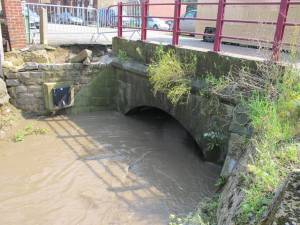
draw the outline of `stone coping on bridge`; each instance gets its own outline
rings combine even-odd
[[[226,75],[235,68],[239,68],[246,67],[253,69],[257,69],[257,63],[262,62],[257,60],[251,59],[246,59],[225,54],[220,54],[210,51],[199,51],[199,49],[188,48],[180,47],[175,47],[171,45],[162,45],[157,43],[137,41],[134,41],[122,38],[117,38],[117,37],[113,39],[113,44],[112,46],[114,54],[118,55],[119,50],[120,51],[126,52],[127,56],[135,60],[144,64],[150,64],[153,58],[155,50],[157,46],[163,46],[164,49],[174,49],[180,55],[197,55],[197,73],[202,75],[211,74],[218,76]]]

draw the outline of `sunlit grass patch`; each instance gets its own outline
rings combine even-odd
[[[35,127],[31,124],[29,124],[23,129],[16,132],[14,136],[14,140],[15,142],[19,142],[24,141],[26,136],[35,135],[43,135],[47,133],[48,131],[47,129],[43,128]]]

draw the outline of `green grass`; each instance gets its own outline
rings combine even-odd
[[[37,127],[33,127],[33,125],[29,124],[23,129],[16,132],[14,136],[14,140],[15,142],[19,142],[24,141],[26,136],[35,135],[43,135],[47,133],[47,129]]]
[[[122,61],[127,61],[129,58],[126,51],[122,50],[119,50],[117,54],[117,58]]]
[[[207,74],[205,78],[206,83],[211,87],[213,87],[214,88],[210,90],[210,91],[214,90],[212,91],[218,92],[224,89],[230,82],[230,80],[226,78],[223,76],[222,76],[218,78],[217,78],[211,74]]]
[[[254,93],[250,99],[246,103],[248,107],[252,125],[255,129],[255,135],[252,139],[256,149],[256,154],[252,163],[248,164],[248,184],[244,189],[245,197],[241,205],[241,211],[236,220],[239,225],[249,224],[250,221],[259,221],[272,200],[275,191],[282,183],[289,172],[295,168],[299,168],[300,158],[300,152],[299,154],[300,145],[295,141],[295,137],[299,135],[300,95],[300,71],[291,67],[286,70],[282,78],[277,82],[276,87],[278,96],[272,98],[264,93]]]
[[[173,49],[169,50],[165,52],[162,46],[156,48],[154,59],[150,65],[149,64],[148,70],[150,77],[149,79],[153,89],[155,95],[159,92],[166,93],[167,97],[173,105],[179,104],[179,101],[186,99],[190,93],[191,89],[191,77],[195,76],[196,64],[196,56],[186,56],[181,59],[178,57]]]
[[[220,196],[216,195],[210,199],[206,199],[201,203],[199,205],[196,211],[186,216],[180,217],[173,214],[172,213],[169,217],[169,225],[215,225],[217,224],[216,217],[218,207],[219,197]]]
[[[248,113],[251,120],[251,124],[254,129],[254,134],[251,140],[255,149],[255,153],[252,160],[247,167],[247,171],[240,174],[244,181],[242,186],[245,196],[240,206],[239,212],[235,219],[237,225],[244,225],[259,222],[272,200],[276,190],[284,181],[289,173],[295,168],[300,168],[300,144],[297,140],[300,135],[300,71],[291,66],[285,69],[283,76],[279,76],[281,70],[276,64],[266,64],[263,68],[262,72],[264,77],[263,88],[258,88],[254,87],[246,92],[251,91],[251,95],[247,97],[240,93],[242,104],[248,109]],[[213,76],[209,75],[205,78],[209,88],[208,92],[218,93],[232,83],[239,85],[239,80],[234,80],[234,76],[229,79],[221,78],[216,78]]]

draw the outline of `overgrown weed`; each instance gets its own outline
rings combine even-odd
[[[148,70],[150,77],[150,82],[153,88],[154,94],[156,94],[159,92],[166,93],[167,97],[173,105],[177,105],[179,101],[187,98],[190,93],[191,89],[191,77],[195,76],[196,64],[197,61],[196,56],[192,55],[183,57],[181,60],[177,55],[174,49],[171,49],[165,52],[163,48],[164,47],[160,46],[156,48],[154,58],[151,64],[149,65]]]
[[[24,141],[26,136],[35,135],[43,135],[47,133],[48,132],[47,129],[43,128],[35,127],[31,124],[28,124],[24,129],[20,130],[15,133],[14,140],[15,142],[19,142]]]
[[[120,61],[127,61],[129,58],[127,52],[123,50],[118,50],[117,57]]]
[[[251,140],[255,148],[255,153],[252,160],[249,164],[247,170],[243,175],[245,181],[243,185],[243,189],[245,196],[240,206],[239,212],[235,219],[237,224],[242,225],[259,222],[266,211],[274,196],[275,191],[284,181],[289,172],[296,168],[300,168],[300,146],[299,142],[300,128],[300,71],[292,65],[283,68],[272,62],[267,62],[257,65],[259,71],[254,74],[250,69],[244,68],[236,73],[235,76],[230,76],[226,78],[216,78],[210,75],[205,79],[210,88],[210,92],[215,93],[220,96],[224,96],[224,89],[228,88],[235,91],[235,96],[247,110],[253,127],[255,132]],[[229,91],[229,96],[233,93]]]
[[[217,224],[216,217],[219,199],[219,195],[215,195],[215,196],[209,199],[205,199],[202,203],[200,203],[195,212],[189,214],[189,215],[182,217],[177,216],[173,214],[172,213],[169,217],[169,225],[215,225]]]
[[[255,142],[256,153],[254,162],[248,165],[248,170],[250,178],[250,182],[245,189],[246,194],[241,206],[241,211],[237,219],[238,224],[247,224],[251,221],[258,221],[261,219],[273,197],[275,191],[284,180],[289,172],[294,168],[299,167],[300,160],[299,149],[299,143],[296,143],[295,137],[298,135],[297,126],[299,122],[300,108],[300,71],[291,66],[285,69],[285,72],[282,77],[277,78],[275,89],[277,93],[277,97],[271,96],[267,90],[261,93],[254,93],[252,97],[248,100],[247,104],[252,125],[255,129],[254,144]]]

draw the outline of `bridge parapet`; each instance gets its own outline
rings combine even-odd
[[[204,76],[208,74],[211,74],[217,77],[229,74],[232,70],[245,67],[249,68],[253,70],[257,70],[257,64],[261,62],[261,61],[224,55],[210,51],[202,51],[180,47],[175,47],[171,45],[162,45],[164,48],[164,50],[170,49],[174,49],[178,55],[186,56],[187,55],[195,55],[197,58],[197,70],[196,72],[197,76]],[[150,64],[153,58],[156,47],[159,46],[159,43],[154,43],[139,41],[132,41],[127,39],[119,38],[113,38],[113,51],[117,56],[120,51],[125,52],[128,57],[133,59],[143,64]]]

